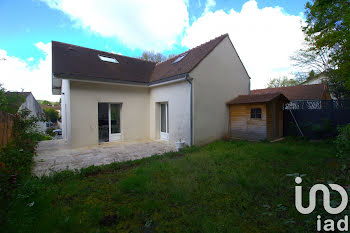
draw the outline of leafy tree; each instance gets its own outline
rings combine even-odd
[[[49,119],[52,122],[57,122],[57,121],[59,118],[58,112],[52,108],[47,108],[43,109],[43,110],[46,117],[48,121]]]
[[[8,102],[6,94],[6,90],[2,87],[2,84],[0,84],[0,110],[5,110],[3,109],[6,105],[7,107]]]
[[[349,0],[312,0],[305,5],[306,26],[303,29],[306,41],[309,43],[309,51],[319,54],[326,53],[329,59],[327,63],[331,66],[327,70],[330,74],[332,80],[329,80],[335,85],[343,85],[343,87],[336,87],[340,89],[350,90],[350,63],[349,59],[350,55],[350,13]]]
[[[270,79],[268,83],[267,82],[267,87],[270,88],[286,87],[289,86],[295,86],[301,83],[299,81],[295,79],[288,79],[288,78],[284,76],[284,77],[280,78],[282,77]]]
[[[42,100],[41,103],[41,104],[50,106],[53,104],[51,102],[46,100]]]
[[[2,84],[0,84],[0,110],[6,112],[13,114],[15,114],[18,110],[19,107],[25,100],[24,96],[16,93],[6,92],[6,91],[2,86]]]

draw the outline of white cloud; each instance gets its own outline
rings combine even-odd
[[[215,0],[207,0],[206,3],[205,8],[203,14],[204,15],[208,13],[214,6],[215,8],[216,2]]]
[[[303,33],[301,29],[302,17],[284,14],[281,7],[267,7],[259,10],[256,0],[252,0],[245,3],[242,8],[241,12],[237,12],[232,9],[228,13],[221,10],[213,12],[210,11],[198,18],[186,31],[182,44],[183,45],[191,48],[207,41],[221,34],[228,33],[251,78],[251,83],[252,89],[260,88],[264,88],[267,81],[272,78],[290,74],[292,70],[291,63],[289,58],[297,49],[301,48],[303,40]]]
[[[30,65],[32,58],[26,59],[21,59],[17,57],[11,56],[8,55],[6,50],[0,49],[0,58],[2,58],[0,61],[0,83],[8,90],[15,91],[19,91],[23,88],[24,91],[31,91],[36,99],[58,100],[60,96],[53,96],[51,93],[51,63],[52,59],[51,52],[51,43],[46,43],[40,42],[35,44],[38,49],[45,54],[45,58],[40,60],[36,65]]]
[[[167,1],[161,0],[130,0],[126,1],[120,0],[77,0],[73,1],[69,0],[41,0],[47,3],[49,7],[62,11],[81,27],[86,28],[105,37],[114,37],[122,42],[131,49],[136,48],[159,51],[171,49],[171,47],[183,33],[183,29],[188,26],[188,13],[187,8],[188,4],[188,0],[171,0]]]

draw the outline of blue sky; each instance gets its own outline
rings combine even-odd
[[[50,75],[38,69],[48,69],[50,59],[50,42],[54,40],[106,51],[118,53],[128,56],[139,56],[143,50],[153,50],[168,54],[179,53],[221,34],[228,32],[232,41],[251,75],[256,87],[262,87],[268,76],[275,75],[274,73],[290,71],[290,64],[278,62],[284,59],[300,46],[301,32],[299,23],[302,19],[301,14],[304,10],[305,0],[258,0],[254,1],[242,0],[189,0],[181,1],[171,0],[166,4],[162,4],[157,0],[149,0],[149,7],[138,0],[123,2],[104,0],[94,0],[96,5],[86,6],[78,1],[52,0],[0,0],[0,57],[6,58],[7,66],[7,73],[0,72],[0,82],[8,89],[23,89],[33,91],[37,98],[58,99],[51,96],[47,80],[51,80]],[[259,53],[260,62],[269,53],[275,54],[274,49],[284,53],[285,57],[274,62],[269,71],[258,68],[259,59],[251,60],[251,53],[246,52],[255,46]],[[48,75],[45,82],[46,86],[38,88],[38,84],[46,77],[38,77],[34,85],[24,78],[26,70],[32,73],[27,76],[32,77],[34,71],[36,75]],[[296,34],[292,48],[289,44],[291,39],[286,37]],[[274,38],[281,43],[282,52],[275,44]],[[270,50],[262,47],[271,41]],[[16,70],[9,70],[9,66],[13,69],[21,69],[17,77]],[[285,30],[291,34],[284,38],[282,34],[286,34]],[[2,61],[0,67],[6,66]],[[106,2],[100,6],[98,2]],[[246,10],[241,10],[244,5]]]

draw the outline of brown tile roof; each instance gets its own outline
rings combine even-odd
[[[194,48],[160,63],[156,64],[155,68],[150,80],[151,82],[161,80],[161,79],[178,75],[188,73],[194,69],[225,37],[229,34],[225,34],[220,36]],[[185,54],[186,54],[181,61],[173,64],[174,60]]]
[[[40,104],[40,105],[42,109],[46,109],[51,108],[57,111],[57,110],[61,110],[61,106],[59,105],[57,105],[53,106],[44,104]]]
[[[8,95],[21,95],[25,98],[26,98],[32,93],[30,92],[7,92]]]
[[[52,41],[52,71],[54,75],[65,77],[75,77],[76,79],[102,81],[122,81],[142,83],[147,84],[151,82],[155,82],[172,77],[188,73],[192,70],[228,35],[224,34],[212,40],[158,64],[152,62],[139,59],[101,51],[78,46],[54,41]],[[99,59],[98,55],[114,58],[120,63],[103,62]],[[180,61],[173,64],[176,59],[183,54],[188,54]]]
[[[275,93],[257,94],[244,95],[240,95],[227,103],[228,105],[241,104],[258,103],[262,103],[269,102],[277,98],[279,98],[284,101],[289,102],[289,100],[281,93],[277,92]]]
[[[290,100],[321,100],[327,98],[325,97],[328,92],[327,86],[323,84],[315,84],[313,85],[301,85],[288,87],[272,88],[261,89],[253,90],[252,89],[251,94],[261,94],[272,93],[276,93],[278,92],[283,94]]]
[[[52,71],[54,75],[72,76],[78,79],[87,80],[115,81],[127,81],[143,83],[147,83],[151,74],[155,66],[155,63],[138,59],[101,51],[54,41],[52,43]],[[119,64],[101,61],[98,55],[104,56],[117,59]]]

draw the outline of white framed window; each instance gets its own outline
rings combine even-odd
[[[106,62],[117,63],[119,63],[116,58],[112,57],[102,56],[104,55],[98,55],[99,59]]]
[[[176,59],[171,63],[174,64],[182,60],[188,53],[185,53],[181,55]]]

